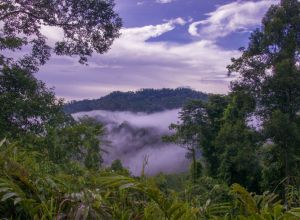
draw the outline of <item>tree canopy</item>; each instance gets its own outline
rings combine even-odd
[[[56,28],[63,33],[63,38],[55,43],[53,50],[57,55],[79,56],[79,63],[87,63],[87,57],[92,55],[94,51],[101,54],[108,51],[114,39],[120,35],[120,29],[122,25],[122,21],[118,15],[114,10],[114,0],[92,0],[88,1],[84,0],[9,0],[0,2],[0,20],[3,24],[0,30],[0,50],[19,50],[30,47],[32,52],[28,54],[16,61],[10,57],[0,54],[0,66],[16,63],[32,71],[36,71],[39,65],[43,65],[49,59],[51,52],[51,48],[47,42],[47,37],[42,34],[41,29],[44,27],[52,27]]]
[[[227,104],[218,104],[224,108],[219,108],[220,114],[209,118],[210,99],[206,105],[200,103],[197,107],[192,103],[183,108],[181,115],[182,123],[173,126],[177,132],[175,136],[180,137],[183,144],[193,141],[193,146],[201,149],[205,169],[216,177],[221,178],[229,184],[237,182],[256,192],[267,189],[277,190],[287,202],[290,185],[295,186],[299,185],[300,150],[299,146],[300,122],[299,114],[300,110],[300,54],[300,30],[299,26],[300,18],[300,3],[296,0],[281,0],[279,4],[271,6],[262,21],[262,26],[254,31],[249,38],[249,45],[245,48],[241,48],[242,54],[239,58],[232,58],[232,64],[228,66],[229,73],[235,72],[239,74],[239,78],[231,83],[231,91],[229,95]],[[253,126],[250,122],[256,121]]]
[[[300,74],[299,63],[300,59],[299,55],[300,45],[300,29],[299,25],[300,19],[300,3],[296,0],[281,0],[280,4],[272,6],[268,11],[263,19],[261,28],[253,32],[250,38],[249,46],[243,50],[242,56],[237,59],[233,59],[233,63],[229,67],[229,71],[235,71],[240,73],[240,79],[232,84],[232,88],[233,92],[242,91],[250,96],[255,104],[254,114],[258,115],[263,124],[263,128],[264,140],[271,143],[269,154],[277,158],[277,168],[280,175],[266,181],[275,185],[285,178],[287,186],[292,178],[297,176],[300,165],[296,155],[299,155],[299,137],[300,126],[299,122],[300,100]],[[269,165],[265,167],[267,173]]]
[[[72,0],[54,1],[43,0],[33,1],[23,0],[19,1],[9,0],[0,2],[0,19],[1,23],[0,32],[0,99],[1,103],[0,130],[0,137],[7,136],[16,136],[32,132],[40,135],[44,134],[49,126],[63,126],[69,123],[70,117],[64,114],[62,110],[62,100],[56,98],[53,91],[47,88],[44,83],[36,79],[33,73],[38,70],[39,66],[45,64],[50,57],[52,49],[48,44],[47,37],[42,34],[42,28],[47,27],[57,28],[63,32],[63,37],[60,41],[56,42],[53,49],[56,54],[69,56],[78,55],[80,58],[79,62],[84,63],[87,61],[87,56],[91,56],[93,51],[99,53],[103,53],[108,50],[114,39],[118,37],[122,22],[118,15],[114,10],[114,1],[94,0],[90,1]],[[16,55],[18,51],[27,54],[23,56]],[[12,51],[14,55],[13,58],[8,56]]]
[[[156,112],[173,109],[181,108],[186,103],[190,100],[196,99],[207,100],[208,95],[205,93],[197,91],[187,88],[179,88],[175,89],[144,89],[134,92],[122,92],[116,91],[98,99],[90,100],[73,101],[65,105],[64,110],[69,113],[74,113],[84,111],[100,110],[117,111],[145,112],[149,113]]]
[[[164,219],[169,220],[216,219],[268,219],[297,220],[300,215],[300,98],[300,58],[299,54],[300,34],[300,3],[296,0],[282,0],[268,10],[262,22],[262,27],[252,33],[248,47],[242,49],[241,57],[234,59],[228,68],[230,72],[238,72],[240,77],[231,84],[231,92],[227,95],[209,95],[182,88],[174,90],[169,89],[157,90],[150,89],[127,93],[115,92],[101,99],[70,103],[65,109],[72,111],[106,108],[112,110],[154,111],[183,106],[179,114],[180,122],[169,127],[174,131],[165,139],[176,143],[187,149],[188,155],[193,157],[190,173],[162,175],[151,177],[144,175],[144,170],[149,160],[145,157],[140,177],[132,176],[119,160],[112,161],[111,166],[103,167],[102,140],[106,130],[96,120],[86,117],[75,120],[63,111],[63,104],[45,84],[35,78],[33,73],[50,58],[50,49],[40,31],[43,25],[62,28],[64,35],[63,41],[57,42],[54,51],[60,55],[78,55],[82,64],[93,51],[101,53],[106,51],[118,33],[121,23],[119,17],[113,10],[113,0],[64,0],[60,1],[50,0],[8,0],[0,3],[0,20],[4,24],[0,32],[0,50],[18,50],[29,45],[33,52],[18,60],[10,59],[3,53],[0,58],[0,218],[7,219],[138,219],[149,220]],[[189,98],[197,99],[186,103]],[[119,126],[122,131],[126,124]]]

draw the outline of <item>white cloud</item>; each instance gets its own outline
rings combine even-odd
[[[63,31],[62,29],[57,27],[49,26],[42,25],[41,28],[41,33],[45,36],[47,37],[50,42],[50,44],[54,44],[57,41],[59,41],[63,39],[64,35]]]
[[[197,21],[191,24],[189,28],[189,33],[193,36],[199,36],[206,39],[215,39],[229,35],[231,33],[238,31],[249,31],[261,23],[262,16],[272,4],[275,4],[279,1],[275,0],[262,0],[260,1],[238,1],[217,7],[215,11],[207,14],[208,18],[205,20]]]
[[[179,17],[170,21],[173,25],[174,24],[184,25],[188,22],[183,19],[184,18]]]
[[[237,51],[224,49],[216,45],[213,41],[207,40],[200,40],[185,44],[178,44],[166,42],[153,42],[149,40],[160,36],[173,30],[177,27],[185,24],[185,20],[181,18],[177,18],[158,25],[152,25],[141,27],[122,29],[122,36],[114,42],[111,49],[107,54],[101,55],[95,55],[89,60],[90,66],[79,66],[76,58],[64,58],[54,56],[51,62],[44,66],[41,70],[40,78],[45,81],[51,86],[55,86],[58,95],[69,99],[96,98],[106,94],[114,90],[128,91],[143,88],[159,88],[166,87],[175,88],[181,86],[189,86],[195,89],[211,92],[225,93],[228,89],[228,83],[226,66],[230,63],[230,58],[239,55]]]
[[[137,28],[131,28],[123,30],[123,34],[121,38],[116,41],[107,55],[104,55],[104,59],[109,59],[122,60],[124,63],[124,68],[137,68],[141,66],[144,72],[151,72],[149,76],[155,78],[156,72],[160,79],[167,80],[165,81],[171,84],[169,86],[174,87],[182,85],[189,85],[195,88],[201,89],[201,79],[222,80],[217,75],[226,75],[226,66],[230,63],[230,58],[239,54],[237,51],[226,50],[221,48],[209,40],[201,40],[185,44],[173,44],[166,42],[148,42],[149,39],[160,36],[175,29],[177,25],[183,25],[182,19],[176,19],[166,23],[154,26],[148,26]],[[215,92],[225,92],[227,83],[222,89]],[[141,73],[139,74],[142,76],[145,74]],[[208,85],[202,85],[207,88]],[[137,71],[133,69],[132,71]]]
[[[49,63],[43,66],[37,77],[46,82],[49,87],[55,87],[56,95],[69,99],[98,98],[115,90],[125,91],[143,88],[161,88],[165,87],[174,88],[182,86],[188,86],[195,89],[207,92],[224,93],[228,91],[229,81],[233,79],[226,76],[226,66],[231,63],[229,58],[239,56],[240,52],[223,48],[217,45],[216,40],[238,30],[248,30],[259,24],[264,13],[270,4],[278,2],[274,0],[265,0],[263,1],[236,1],[232,3],[217,7],[215,11],[208,14],[208,18],[200,21],[193,21],[192,17],[174,19],[155,25],[122,29],[122,36],[114,42],[109,52],[103,55],[94,54],[89,60],[89,66],[78,65],[78,57],[65,57],[53,56]],[[194,38],[194,42],[186,43],[173,43],[165,41],[152,41],[152,40],[188,23],[192,23],[189,28],[190,34],[201,37]],[[63,35],[62,31],[55,28],[42,26],[42,33],[49,38],[51,44],[56,41],[62,39]],[[237,48],[244,45],[236,45]]]
[[[164,4],[173,2],[175,0],[156,0],[157,3]]]
[[[109,141],[109,146],[101,146],[109,153],[104,156],[104,165],[109,165],[113,160],[118,159],[122,160],[123,165],[129,168],[133,175],[140,175],[145,156],[148,157],[148,165],[145,170],[147,174],[152,175],[162,172],[170,173],[184,171],[188,169],[190,161],[185,156],[186,150],[177,145],[173,144],[163,143],[161,139],[162,136],[170,134],[171,132],[168,128],[170,124],[179,121],[178,116],[179,109],[174,110],[170,110],[157,113],[147,114],[143,113],[121,112],[114,112],[98,110],[87,112],[80,112],[72,115],[76,119],[85,115],[96,118],[104,124],[107,131],[106,141]],[[143,134],[137,131],[141,129],[144,130]]]
[[[151,38],[157,37],[161,35],[174,29],[177,24],[182,25],[186,22],[181,18],[176,18],[178,19],[171,20],[165,23],[157,25],[151,25],[142,27],[132,28],[124,28],[122,31],[122,36],[120,39],[123,41],[136,41],[143,42],[148,39]]]

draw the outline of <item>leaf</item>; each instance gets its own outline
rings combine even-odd
[[[13,189],[6,187],[3,188],[0,188],[0,192],[6,192]]]
[[[176,220],[180,219],[185,213],[186,211],[184,209],[180,209],[174,217],[173,219]]]
[[[290,214],[296,217],[300,217],[300,208],[295,208],[293,209],[292,209],[287,213]]]
[[[8,199],[12,197],[17,196],[17,194],[12,192],[8,192],[10,193],[7,193],[3,196],[1,200],[2,202],[7,200]]]
[[[168,211],[168,215],[171,216],[177,211],[181,209],[179,208],[182,208],[182,204],[178,203],[173,205],[172,206]]]
[[[231,188],[232,188],[232,191],[236,194],[238,198],[241,202],[244,207],[247,211],[248,213],[252,214],[257,213],[258,210],[257,209],[256,203],[254,199],[248,191],[243,187],[238,184],[233,184]]]
[[[1,141],[0,142],[0,147],[6,142],[6,138],[5,138]]]
[[[14,201],[14,205],[15,205],[22,201],[22,199],[20,198],[16,198]]]
[[[282,205],[276,205],[274,208],[274,216],[275,218],[279,218],[282,214],[283,213],[283,209]]]
[[[122,185],[118,188],[121,189],[125,189],[133,187],[135,184],[133,183],[129,183]]]

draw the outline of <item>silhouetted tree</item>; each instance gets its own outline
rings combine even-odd
[[[87,63],[87,57],[92,55],[93,51],[101,54],[107,51],[110,47],[114,39],[120,35],[119,31],[122,24],[121,20],[114,10],[114,1],[112,0],[51,0],[8,0],[0,2],[0,20],[3,25],[0,30],[0,50],[8,49],[11,50],[17,50],[21,49],[25,46],[31,46],[32,52],[21,59],[17,63],[23,67],[35,72],[39,65],[43,65],[50,57],[51,48],[46,41],[47,37],[41,33],[41,28],[45,26],[58,28],[63,34],[63,39],[55,43],[54,52],[59,55],[76,55],[80,56],[79,63]],[[14,61],[2,54],[0,56],[0,66],[7,65]]]
[[[300,102],[300,71],[299,66],[300,58],[299,54],[300,48],[300,2],[296,0],[281,0],[280,4],[272,6],[268,11],[262,21],[262,27],[252,33],[249,44],[247,48],[242,49],[243,54],[240,58],[234,59],[232,64],[229,67],[230,72],[240,72],[240,79],[232,84],[232,91],[242,91],[252,97],[256,105],[255,111],[263,122],[263,128],[266,142],[274,146],[267,152],[277,158],[277,165],[278,173],[277,180],[265,180],[274,187],[279,184],[282,180],[286,179],[286,189],[290,182],[291,178],[299,174],[300,162],[299,160],[300,150],[299,134],[300,126],[299,120]],[[265,168],[267,171],[271,167],[269,163]]]

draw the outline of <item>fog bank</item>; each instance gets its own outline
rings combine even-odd
[[[104,155],[103,154],[104,164],[109,166],[113,160],[120,159],[125,167],[126,167],[131,171],[133,175],[140,175],[145,157],[148,157],[148,164],[145,170],[146,174],[153,175],[161,172],[170,173],[186,171],[189,165],[189,161],[185,158],[186,150],[174,144],[163,143],[161,139],[162,135],[170,134],[168,127],[171,123],[176,123],[178,120],[178,115],[179,109],[150,114],[126,112],[113,112],[100,110],[73,114],[74,118],[81,117],[85,115],[92,117],[104,124],[107,132],[106,139],[110,143],[103,147],[109,153]]]

